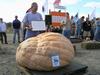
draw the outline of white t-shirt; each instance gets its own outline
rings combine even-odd
[[[0,32],[6,32],[7,28],[5,23],[0,23]]]

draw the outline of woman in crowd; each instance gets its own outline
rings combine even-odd
[[[100,41],[100,18],[97,18],[96,21],[96,29],[94,37],[94,40],[99,41]]]
[[[62,34],[69,39],[70,39],[71,31],[71,20],[69,18],[69,14],[68,11],[66,15],[67,19],[66,23],[63,23],[63,29]]]

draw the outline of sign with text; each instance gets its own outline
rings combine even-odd
[[[45,21],[32,21],[31,25],[32,23],[32,31],[45,31],[46,29]]]
[[[52,66],[55,67],[59,67],[60,65],[60,60],[58,55],[55,55],[51,57],[52,61]]]

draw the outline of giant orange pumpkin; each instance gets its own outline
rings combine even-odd
[[[25,67],[33,70],[42,70],[47,71],[54,70],[60,67],[62,67],[69,64],[72,59],[74,56],[74,50],[73,46],[69,40],[62,35],[58,33],[48,32],[40,34],[38,36],[30,38],[22,42],[17,49],[16,56],[16,60],[17,64],[21,66],[21,67]],[[59,61],[60,65],[55,67],[53,65],[51,57],[55,54],[57,54],[59,57]]]

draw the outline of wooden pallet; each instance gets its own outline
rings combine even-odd
[[[21,71],[22,69],[21,75],[84,75],[87,71],[88,66],[78,63],[74,62],[71,63],[71,64],[62,68],[52,71],[39,71],[31,70],[20,67]]]
[[[82,39],[76,38],[70,38],[70,41],[73,43],[79,43],[83,41]]]

